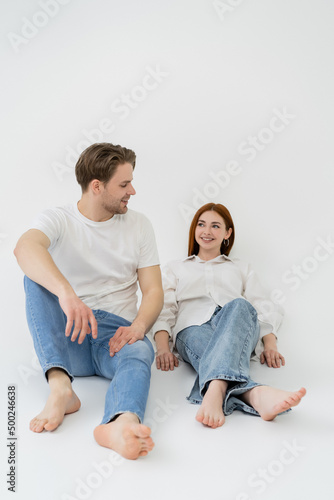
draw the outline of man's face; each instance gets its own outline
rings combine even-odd
[[[127,211],[127,205],[131,195],[137,194],[132,185],[133,175],[133,166],[129,163],[119,164],[114,175],[104,187],[101,196],[101,206],[111,217],[115,214],[125,214]]]

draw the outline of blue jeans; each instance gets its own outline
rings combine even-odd
[[[209,321],[199,326],[190,326],[178,333],[176,340],[176,347],[183,360],[191,364],[197,373],[197,377],[189,397],[187,399],[191,402],[197,404],[201,402],[211,380],[220,379],[229,382],[223,405],[223,410],[225,415],[231,414],[235,409],[241,410],[255,415],[259,415],[257,411],[237,397],[256,386],[260,385],[251,380],[249,376],[251,355],[259,339],[259,325],[256,311],[250,303],[243,299],[234,299],[223,307],[218,306]]]
[[[61,308],[57,297],[40,285],[25,277],[24,282],[26,297],[26,308],[28,324],[39,361],[45,374],[52,368],[61,368],[66,372],[72,381],[74,376],[89,376],[98,375],[111,380],[106,396],[104,416],[101,423],[107,423],[120,413],[129,412],[136,414],[141,422],[143,421],[149,389],[151,373],[151,368],[154,358],[154,351],[150,341],[145,337],[131,345],[127,344],[111,358],[109,352],[109,340],[120,326],[130,326],[130,322],[116,315],[100,310],[93,310],[98,326],[98,339],[93,339],[91,335],[87,335],[81,345],[65,336],[66,316]]]

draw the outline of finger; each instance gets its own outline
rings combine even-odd
[[[281,361],[281,356],[278,352],[278,355],[276,359],[277,364],[277,368],[280,368],[282,364]]]
[[[119,327],[116,331],[112,338],[111,337],[111,342],[116,344],[116,343],[121,337],[124,332],[123,329],[123,327]]]
[[[165,354],[164,361],[164,371],[168,371],[170,368],[169,360],[168,355]]]
[[[264,354],[266,362],[268,366],[268,367],[272,367],[272,362],[269,354]]]
[[[160,355],[159,357],[160,363],[160,367],[162,371],[165,371],[165,361],[163,355]]]
[[[90,326],[91,328],[92,336],[95,340],[97,338],[98,334],[98,328],[96,319],[93,313],[91,313],[89,319]]]
[[[178,358],[174,355],[174,364],[177,368],[179,366],[179,362]]]
[[[129,344],[133,344],[139,340],[142,340],[140,339],[139,339],[134,336],[133,336],[130,338],[131,339],[126,342]]]
[[[81,329],[81,319],[80,315],[76,315],[74,322],[74,328],[71,339],[72,342],[76,341],[77,338]]]
[[[265,360],[265,357],[263,351],[260,355],[260,360],[261,364],[264,364]]]
[[[110,351],[110,353],[112,356],[121,350],[124,345],[127,344],[127,340],[128,339],[124,338],[114,344],[111,344]]]
[[[285,366],[285,358],[281,355],[280,355],[282,366]]]
[[[66,337],[68,337],[70,336],[73,324],[73,318],[72,316],[68,316],[66,325],[65,332]]]
[[[173,355],[169,355],[168,362],[169,360],[169,368],[172,372],[174,369],[174,360]]]
[[[158,355],[156,358],[156,365],[157,369],[160,369],[161,364],[160,362],[160,358]]]
[[[82,321],[81,331],[78,340],[78,344],[82,344],[87,334],[90,334],[90,327],[88,323],[88,319],[86,318],[85,317]]]
[[[129,339],[127,336],[123,336],[114,346],[114,351],[117,352],[121,350],[124,346],[126,344],[131,340],[131,336]]]
[[[109,341],[109,345],[110,351],[112,351],[114,352],[116,345],[117,347],[118,339],[119,339],[122,332],[121,330],[120,332],[120,328],[118,328],[113,336],[114,337],[111,337]]]
[[[276,367],[275,356],[272,352],[269,352],[267,358],[268,356],[268,360],[270,363],[270,367],[276,368],[274,367]],[[269,367],[269,364],[268,365]]]

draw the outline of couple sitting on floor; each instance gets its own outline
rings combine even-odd
[[[52,431],[60,425],[65,415],[78,411],[81,403],[72,388],[73,377],[98,375],[111,380],[106,396],[103,420],[93,431],[98,444],[112,449],[131,460],[147,454],[154,446],[150,429],[142,423],[148,396],[154,349],[145,335],[152,329],[157,349],[156,368],[167,371],[178,365],[178,356],[192,365],[198,375],[188,399],[193,403],[200,404],[196,419],[203,424],[213,428],[223,425],[226,415],[237,409],[272,420],[279,414],[298,404],[307,391],[288,392],[256,383],[249,376],[251,357],[257,353],[262,363],[278,369],[285,359],[277,350],[276,334],[282,319],[281,309],[266,297],[253,270],[248,264],[229,257],[235,238],[234,225],[229,211],[223,205],[210,203],[197,210],[190,227],[188,257],[183,260],[170,262],[166,267],[162,286],[158,254],[153,229],[147,217],[127,208],[130,197],[136,193],[132,183],[136,157],[132,150],[107,143],[90,145],[81,155],[75,167],[76,178],[83,191],[79,203],[43,211],[20,238],[15,249],[17,260],[24,273],[27,319],[36,352],[50,387],[50,395],[42,412],[30,422],[33,432]],[[141,305],[137,311],[137,281],[142,293]]]

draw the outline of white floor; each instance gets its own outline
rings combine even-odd
[[[326,328],[330,318],[330,300],[310,292],[313,287],[321,286],[322,272],[294,296],[281,331],[280,347],[286,358],[286,367],[276,370],[252,362],[253,379],[287,389],[296,389],[304,385],[309,392],[299,407],[271,422],[237,412],[228,417],[224,426],[215,430],[209,429],[194,421],[197,407],[189,404],[185,398],[191,388],[194,377],[191,367],[183,364],[173,372],[163,373],[153,367],[151,388],[146,415],[146,423],[152,427],[155,448],[148,456],[135,461],[128,461],[94,443],[92,431],[101,418],[108,381],[96,377],[76,379],[73,385],[83,404],[79,412],[67,417],[59,429],[52,433],[34,434],[28,428],[30,418],[40,411],[48,394],[48,387],[36,363],[24,313],[24,297],[21,284],[22,276],[12,258],[2,264],[1,302],[3,306],[2,332],[5,349],[1,350],[1,473],[1,498],[14,498],[21,500],[126,499],[177,499],[250,500],[313,499],[332,500],[334,489],[332,470],[334,446],[332,332]],[[5,475],[9,470],[6,442],[6,397],[7,385],[17,385],[16,496],[7,490]],[[304,343],[302,338],[321,337],[321,344]]]

